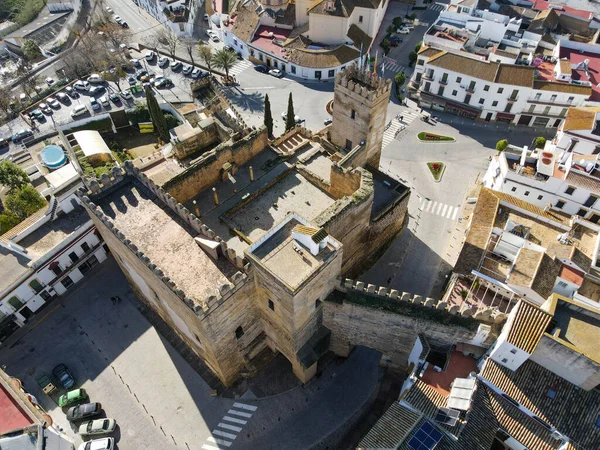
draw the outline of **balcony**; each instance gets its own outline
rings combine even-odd
[[[475,91],[476,86],[469,86],[465,88],[466,92],[470,93],[474,93]]]
[[[424,79],[430,81],[434,81],[435,79],[434,74],[432,73],[424,73],[422,77],[422,79]]]
[[[533,104],[541,104],[558,106],[569,107],[573,105],[573,102],[563,101],[556,101],[539,99],[533,98],[529,98],[526,102]]]
[[[439,80],[439,84],[444,86],[448,84],[448,80],[447,78],[445,79],[443,78]]]
[[[92,255],[96,250],[104,244],[104,241],[100,241],[85,252],[75,261],[68,266],[62,269],[60,273],[55,273],[56,277],[46,285],[52,287],[63,278],[75,269],[79,267],[83,262],[87,261],[88,257]]]
[[[507,102],[512,103],[516,102],[518,99],[518,97],[511,97],[507,99]]]

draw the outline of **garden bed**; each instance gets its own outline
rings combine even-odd
[[[424,132],[420,132],[417,136],[420,141],[431,142],[455,142],[455,139],[451,137],[432,133]]]
[[[445,169],[445,164],[441,162],[429,162],[428,161],[427,166],[434,179],[434,181],[439,182],[441,179]]]

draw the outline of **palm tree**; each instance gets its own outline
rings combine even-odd
[[[234,53],[224,49],[223,49],[216,52],[212,58],[212,62],[216,67],[224,70],[226,77],[227,82],[229,79],[229,71],[233,66],[237,60],[237,56]]]

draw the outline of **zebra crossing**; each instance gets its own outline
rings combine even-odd
[[[254,66],[251,61],[245,60],[240,60],[229,70],[229,74],[233,76],[236,76],[245,71],[250,69]]]
[[[251,405],[235,402],[214,430],[212,430],[211,436],[206,439],[206,443],[202,445],[202,449],[207,450],[225,450],[229,448],[237,437],[237,434],[242,431],[243,427],[252,416],[258,407]]]
[[[430,9],[434,11],[441,11],[445,9],[446,5],[438,3],[436,3],[432,5]]]
[[[410,109],[406,109],[398,116],[402,116],[402,121],[395,119],[391,120],[388,126],[384,132],[382,143],[382,150],[394,140],[398,131],[407,126],[417,117],[419,116],[419,112]]]
[[[439,216],[450,220],[455,221],[460,211],[460,206],[454,206],[439,202],[436,201],[423,199],[421,202],[420,208],[423,212]]]
[[[395,73],[399,73],[407,70],[407,67],[398,65],[398,64],[387,61],[386,61],[379,65],[379,73],[382,73],[383,71],[388,72]]]

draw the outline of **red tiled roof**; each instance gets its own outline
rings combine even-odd
[[[582,52],[573,49],[567,48],[561,46],[559,58],[568,58],[572,66],[589,59],[588,68],[589,78],[583,70],[577,70],[573,69],[572,74],[572,80],[589,81],[592,83],[592,94],[589,100],[596,101],[600,101],[600,87],[597,86],[600,82],[600,53]]]
[[[565,13],[588,20],[593,18],[593,13],[591,12],[570,7],[563,4],[554,3],[544,0],[534,0],[534,4],[533,9],[542,11],[548,9],[553,5],[558,6],[563,9],[555,9],[555,12],[559,15],[564,12]]]
[[[584,273],[571,267],[567,265],[563,265],[559,273],[559,277],[564,279],[579,286],[583,285],[584,277]]]
[[[265,26],[260,26],[256,31],[251,42],[254,46],[264,50],[276,56],[283,58],[287,57],[282,51],[282,47],[273,43],[274,38],[285,42],[292,30],[278,28]],[[272,36],[268,35],[273,32]]]
[[[0,384],[0,435],[11,430],[18,430],[33,424],[33,422],[30,418],[18,405],[11,395]]]

